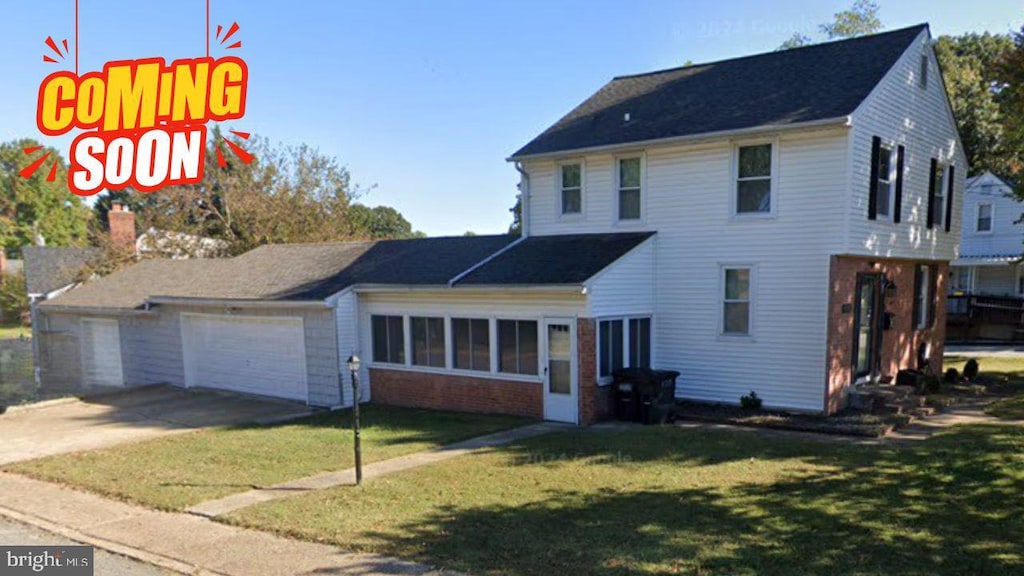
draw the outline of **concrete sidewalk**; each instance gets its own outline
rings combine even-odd
[[[363,467],[363,480],[367,481],[380,476],[452,459],[480,449],[494,447],[559,430],[574,428],[570,425],[542,422],[474,438],[438,448],[369,464]],[[264,502],[301,495],[308,492],[343,485],[355,485],[355,469],[323,473],[308,477],[201,503],[188,509],[189,513],[210,518],[225,515],[240,509]]]
[[[183,574],[212,576],[373,575],[451,575],[456,573],[437,571],[425,566],[378,555],[349,553],[333,546],[290,540],[267,533],[224,525],[194,515],[160,512],[113,501],[94,495],[7,473],[0,473],[0,515],[34,526],[68,539],[84,543]]]

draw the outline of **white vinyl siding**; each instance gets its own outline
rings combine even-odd
[[[993,175],[985,174],[972,181],[966,190],[963,201],[963,213],[970,222],[964,229],[960,244],[959,256],[963,257],[1024,254],[1024,224],[1016,222],[1024,211],[1024,206],[1012,196],[1012,190]],[[977,222],[981,205],[991,205],[991,232],[978,231]]]
[[[852,116],[849,187],[846,218],[847,228],[844,254],[930,260],[951,260],[954,256],[961,224],[960,205],[963,199],[963,181],[968,168],[957,138],[956,127],[948,108],[942,83],[937,81],[938,69],[926,32],[922,32]],[[901,222],[895,226],[888,219],[872,220],[867,219],[871,166],[871,140],[876,135],[884,142],[905,146]],[[937,221],[932,229],[926,229],[930,164],[932,158],[938,159],[941,165],[955,165],[953,221],[949,233]],[[923,89],[918,85],[922,55],[927,58],[930,78]],[[949,195],[945,184],[941,195]],[[942,211],[944,221],[946,208],[943,204]]]
[[[81,320],[81,338],[82,378],[84,386],[122,387],[125,383],[122,363],[121,342],[119,324],[116,318],[86,318]]]

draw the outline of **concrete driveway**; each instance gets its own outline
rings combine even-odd
[[[93,398],[61,400],[13,409],[0,416],[0,465],[23,460],[58,454],[99,448],[215,426],[280,421],[310,413],[304,404],[201,390],[189,390],[168,386],[150,386]]]

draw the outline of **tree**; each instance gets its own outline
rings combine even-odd
[[[306,145],[292,146],[273,145],[266,139],[254,136],[247,140],[230,137],[237,144],[253,154],[254,159],[247,163],[235,156],[223,142],[224,137],[218,126],[209,131],[203,179],[198,184],[169,187],[150,194],[130,193],[137,203],[128,205],[135,210],[139,227],[143,229],[151,227],[226,241],[228,254],[238,254],[267,243],[320,242],[367,238],[413,237],[417,234],[399,212],[389,207],[370,208],[352,203],[363,192],[353,185],[348,171],[334,159]],[[220,166],[217,151],[221,147],[224,166]]]
[[[512,236],[522,236],[522,200],[521,196],[517,196],[516,203],[513,207],[509,209],[513,216],[513,221],[509,227],[508,234]]]
[[[391,207],[386,206],[368,207],[362,204],[354,203],[349,208],[349,219],[351,223],[351,235],[358,238],[377,239],[401,239],[423,237],[423,232],[413,231],[412,226],[398,211]]]
[[[24,274],[21,273],[9,275],[0,275],[0,324],[12,325],[17,324],[29,325],[29,304]]]
[[[819,30],[828,40],[850,38],[875,33],[882,29],[883,25],[878,15],[879,7],[875,2],[868,0],[855,0],[850,8],[834,14],[832,22],[819,25]],[[815,44],[815,40],[799,32],[795,32],[792,36],[779,46],[777,50],[785,50]]]
[[[0,249],[5,249],[10,256],[17,257],[23,246],[33,244],[37,235],[45,239],[47,245],[62,246],[82,245],[86,242],[91,213],[79,197],[70,193],[67,187],[67,163],[56,149],[47,147],[26,156],[24,149],[40,146],[31,138],[0,143]],[[30,178],[21,177],[20,172],[30,161],[42,157],[47,152],[50,156]],[[49,181],[50,167],[56,163],[53,181]]]
[[[1004,126],[1007,120],[1001,100],[1007,92],[1003,89],[1005,84],[1001,65],[1015,48],[1011,36],[1005,35],[967,33],[959,36],[940,36],[935,43],[935,51],[943,73],[944,82],[957,123],[961,139],[973,174],[989,171],[1006,176],[1014,174],[1021,162],[1021,147],[1012,145],[1005,134]]]
[[[1013,47],[1003,54],[997,66],[999,81],[992,89],[998,92],[996,97],[1000,104],[1001,120],[1005,140],[1003,145],[1006,151],[1006,175],[1019,178],[1024,169],[1024,27],[1013,36]],[[1018,196],[1023,195],[1024,191],[1018,191]]]
[[[830,39],[850,38],[874,33],[880,31],[883,26],[878,16],[879,6],[871,0],[855,0],[850,9],[836,13],[832,22],[819,26],[820,30]]]

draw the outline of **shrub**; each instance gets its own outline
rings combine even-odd
[[[969,381],[973,381],[978,375],[979,371],[979,365],[977,359],[971,358],[966,362],[963,371],[963,377]]]
[[[24,275],[20,273],[18,274],[0,276],[0,324],[21,324],[28,325],[29,319],[29,305]]]
[[[959,371],[955,368],[951,367],[945,371],[944,376],[944,382],[949,384],[953,384],[958,381],[960,376]]]
[[[756,410],[761,408],[763,403],[762,399],[757,395],[755,391],[751,391],[749,395],[745,395],[741,396],[740,401],[742,408],[749,410]]]

